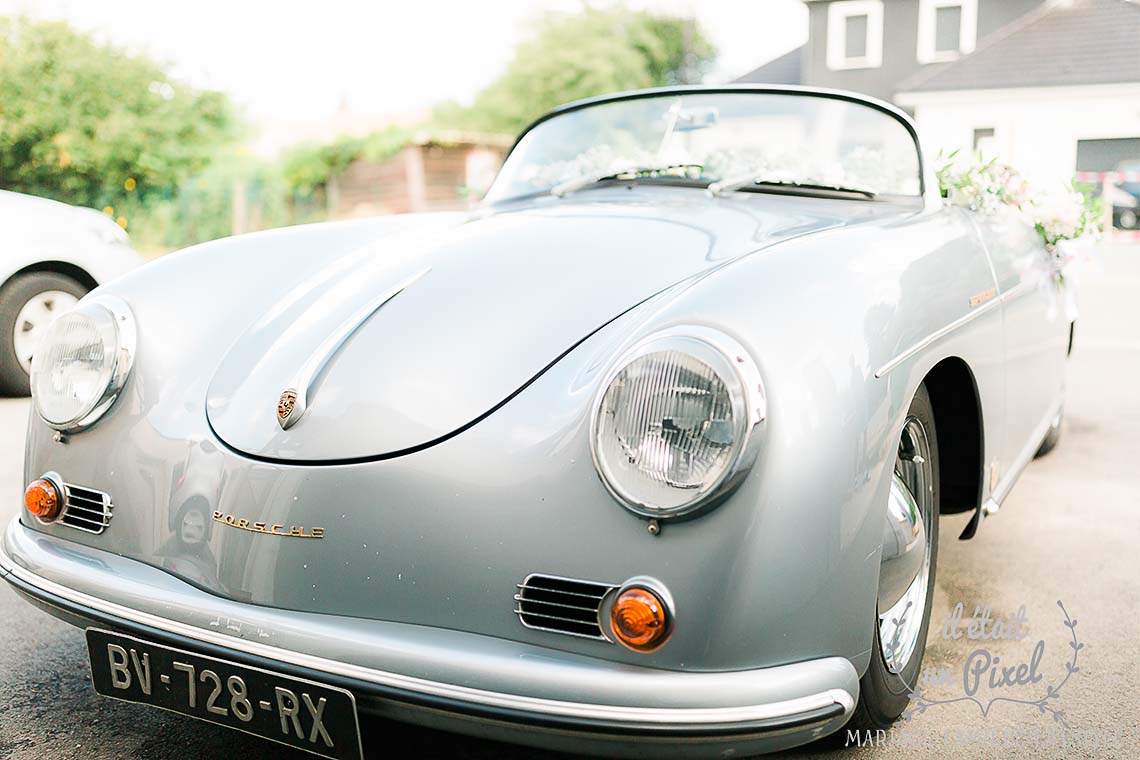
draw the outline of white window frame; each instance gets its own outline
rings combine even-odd
[[[830,70],[841,70],[875,68],[881,67],[883,50],[883,5],[881,0],[838,0],[829,4],[826,55],[827,65]],[[847,44],[846,34],[847,28],[847,19],[856,16],[867,16],[867,36],[864,56],[852,58],[846,56]]]
[[[952,61],[975,50],[977,35],[977,0],[920,0],[918,22],[917,59],[920,64],[926,64]],[[936,46],[937,31],[936,24],[938,9],[956,7],[960,8],[959,46],[957,51],[937,51]]]

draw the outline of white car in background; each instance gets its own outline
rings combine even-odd
[[[0,190],[0,395],[27,395],[31,359],[40,336],[54,317],[72,306],[90,290],[143,263],[144,259],[131,248],[127,233],[105,214],[92,209],[76,207],[42,198]]]

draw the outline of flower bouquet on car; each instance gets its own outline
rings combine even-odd
[[[1050,254],[1058,287],[1064,288],[1066,310],[1071,321],[1076,319],[1076,292],[1075,278],[1079,270],[1092,263],[1096,244],[1102,234],[1098,223],[1102,216],[1099,201],[1071,184],[1050,188],[1035,188],[1014,168],[995,159],[985,160],[978,153],[963,161],[956,151],[943,158],[937,171],[941,192],[953,205],[964,207],[983,214],[992,214],[1003,208],[1013,209],[1036,230],[1046,251]]]

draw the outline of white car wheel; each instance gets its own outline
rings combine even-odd
[[[35,295],[18,311],[13,330],[13,346],[16,357],[21,367],[26,373],[30,374],[32,359],[39,341],[46,328],[57,316],[73,307],[80,300],[73,294],[58,290],[50,290]]]
[[[31,363],[40,339],[46,329],[55,318],[75,306],[88,289],[74,279],[55,272],[33,272],[15,276],[0,288],[0,394],[13,395],[28,395]]]

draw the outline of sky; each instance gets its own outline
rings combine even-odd
[[[386,0],[322,0],[316,3],[281,0],[0,0],[0,12],[66,20],[109,41],[169,62],[176,77],[230,93],[259,128],[262,146],[271,148],[327,122],[341,109],[379,121],[388,116],[410,118],[442,100],[455,99],[464,103],[505,68],[515,43],[527,34],[528,22],[546,10],[568,10],[582,6],[577,0],[419,0],[397,3]],[[722,53],[712,81],[727,81],[801,44],[807,38],[806,11],[799,0],[629,0],[629,5],[696,16]]]

